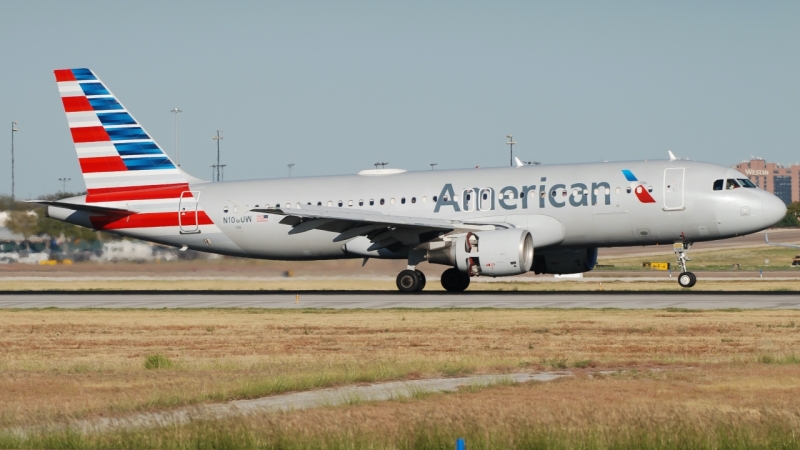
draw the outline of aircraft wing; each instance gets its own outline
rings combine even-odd
[[[452,232],[460,230],[482,230],[504,228],[512,228],[513,225],[502,223],[476,223],[434,218],[392,215],[377,211],[308,205],[303,205],[301,209],[277,208],[256,208],[251,211],[285,216],[280,223],[293,226],[288,234],[297,234],[316,229],[340,233],[332,241],[339,242],[361,236],[367,236],[373,244],[369,247],[370,251],[393,246],[397,244],[408,245],[417,245],[437,239]]]

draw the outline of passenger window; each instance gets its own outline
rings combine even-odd
[[[724,180],[720,179],[713,182],[713,190],[717,191],[719,190],[723,190],[723,184]]]
[[[621,190],[621,188],[617,187],[615,190],[616,195],[617,194],[620,194]]]
[[[438,196],[433,196],[432,199],[432,201],[437,202],[438,200]]]
[[[369,201],[369,205],[372,206],[374,206],[374,199],[370,199]]]
[[[380,205],[384,205],[385,204],[385,200],[383,199],[384,198],[380,199]]]
[[[632,191],[632,188],[631,187],[627,187],[626,191],[629,195]]]
[[[351,200],[348,201],[348,206],[351,207],[354,205],[354,202]]]
[[[405,204],[406,202],[406,198],[404,197],[402,198],[401,199],[401,204]]]
[[[363,206],[364,202],[363,198],[362,200],[361,198],[359,201],[359,206]]]
[[[740,187],[736,181],[735,179],[727,179],[726,188],[728,190],[735,189]]]
[[[395,204],[395,200],[394,198],[390,198],[390,204],[393,204],[391,205]]]
[[[421,200],[423,202],[421,203],[426,203],[426,196],[423,196]]]
[[[332,207],[333,204],[332,201],[328,201],[327,204],[328,207]]]
[[[291,209],[291,205],[290,203],[286,203],[284,208]],[[234,207],[234,212],[236,212],[237,207]]]
[[[416,197],[412,197],[411,202],[413,204],[417,203],[416,202]]]
[[[343,206],[343,201],[341,200],[338,201],[338,206],[341,207]]]
[[[748,179],[738,179],[739,182],[743,187],[748,188],[756,188],[755,184],[750,180]]]
[[[322,202],[320,201],[318,201],[317,204],[317,206],[322,206]]]

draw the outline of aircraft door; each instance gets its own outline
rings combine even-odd
[[[664,173],[664,210],[684,210],[684,190],[685,168],[667,168]]]
[[[179,204],[178,217],[179,226],[181,234],[187,234],[200,233],[198,221],[199,191],[183,191],[180,196]]]

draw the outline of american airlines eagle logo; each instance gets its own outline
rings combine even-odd
[[[634,174],[629,170],[623,168],[622,173],[631,184],[628,189],[628,193],[632,190],[641,203],[654,203],[657,201],[651,196],[652,188],[646,182],[638,180]]]

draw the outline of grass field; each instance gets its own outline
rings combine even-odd
[[[800,267],[790,266],[795,255],[800,255],[800,249],[782,248],[776,247],[762,246],[753,248],[739,249],[718,249],[699,251],[690,251],[689,254],[692,259],[689,263],[689,269],[695,271],[731,271],[734,264],[738,264],[738,270],[759,271],[786,270],[797,269],[800,274]],[[642,256],[618,258],[611,257],[607,258],[601,258],[599,262],[601,266],[596,270],[642,270],[642,262],[649,261],[659,261],[670,262],[676,267],[674,255],[666,254],[662,256]]]
[[[452,448],[456,436],[466,436],[469,448],[800,448],[800,404],[800,311],[584,310],[390,310],[365,311],[295,310],[45,310],[0,310],[0,428],[62,424],[80,418],[115,417],[138,411],[159,411],[182,405],[264,396],[283,392],[354,383],[527,370],[572,370],[577,376],[553,382],[471,389],[453,394],[420,395],[404,400],[325,408],[145,430],[89,435],[58,431],[19,435],[0,431],[0,447],[341,448]]]

